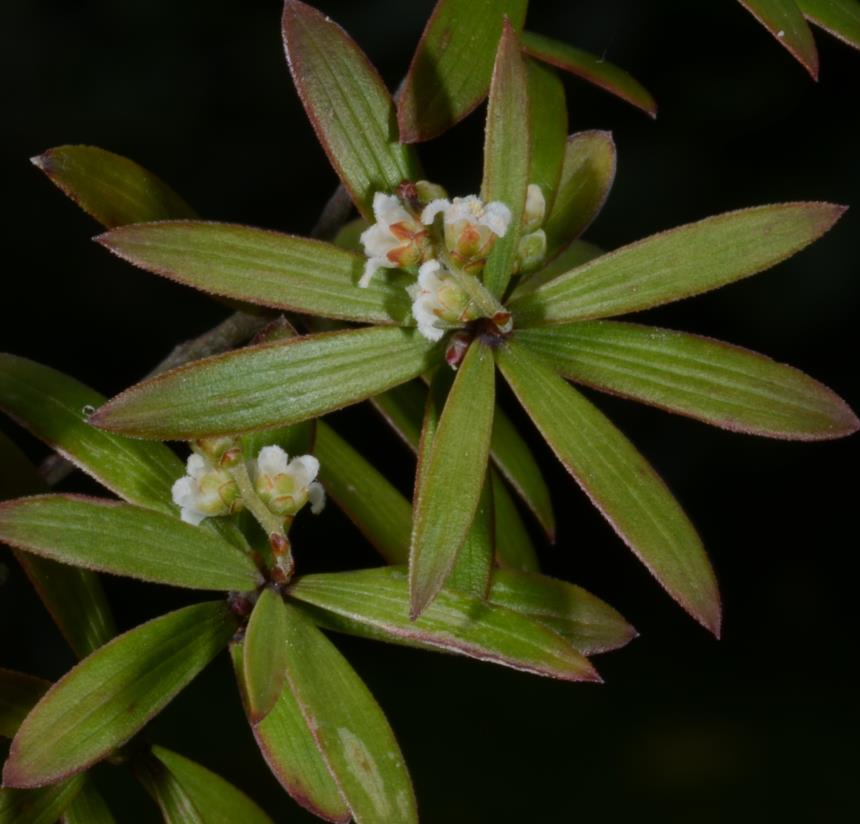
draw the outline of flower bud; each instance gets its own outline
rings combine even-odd
[[[546,233],[541,229],[521,237],[518,248],[517,260],[518,266],[518,271],[525,272],[530,271],[538,267],[543,261],[546,254],[547,244]]]
[[[429,340],[438,341],[448,328],[461,326],[465,323],[478,317],[468,296],[450,273],[446,272],[438,261],[429,260],[420,267],[417,283],[409,287],[409,293],[413,299],[412,312],[420,333]]]
[[[212,466],[225,469],[237,465],[242,459],[242,449],[238,440],[228,436],[218,436],[199,439],[191,444],[195,452],[203,456]]]
[[[313,514],[318,514],[324,506],[325,496],[323,488],[315,479],[319,470],[319,461],[312,455],[298,456],[289,461],[287,453],[277,445],[261,448],[256,464],[254,475],[255,490],[265,505],[275,514],[285,516],[294,516],[309,500]]]
[[[187,474],[175,482],[172,488],[172,498],[174,503],[181,508],[181,518],[184,522],[197,525],[207,517],[221,516],[238,512],[243,505],[238,486],[226,471],[214,468],[201,454],[193,453],[187,459]]]
[[[529,233],[538,229],[544,222],[546,211],[546,201],[540,186],[536,184],[529,184],[527,188],[527,194],[523,218],[523,229],[524,233]]]
[[[420,180],[414,183],[418,202],[421,206],[425,206],[434,200],[445,199],[448,197],[446,190],[440,185],[424,180]]]

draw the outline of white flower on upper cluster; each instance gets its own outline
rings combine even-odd
[[[432,341],[438,341],[449,328],[459,326],[477,317],[471,309],[469,298],[450,273],[446,271],[437,260],[429,260],[420,267],[417,282],[409,287],[409,294],[413,298],[412,311],[420,334]]]
[[[256,466],[252,467],[256,491],[265,504],[275,513],[281,515],[295,515],[309,500],[313,515],[321,512],[325,504],[325,493],[321,484],[315,480],[319,471],[320,464],[317,458],[311,455],[296,456],[290,460],[286,452],[275,444],[261,449],[256,462]]]
[[[448,250],[460,266],[467,270],[481,269],[497,238],[504,236],[509,228],[512,216],[509,207],[500,201],[485,203],[475,195],[459,198],[433,200],[422,210],[421,222],[430,226],[439,214],[443,215],[445,243]]]
[[[207,517],[226,515],[241,508],[242,504],[237,485],[226,471],[214,468],[204,457],[193,452],[188,458],[186,468],[187,474],[176,481],[172,488],[172,498],[174,503],[181,508],[181,521],[197,526]]]
[[[523,219],[524,231],[529,232],[536,230],[543,224],[546,212],[546,201],[542,191],[539,185],[533,183],[528,185]]]
[[[373,210],[376,221],[359,236],[367,258],[363,274],[358,285],[366,289],[378,268],[403,268],[417,265],[423,259],[425,251],[429,248],[428,232],[421,222],[406,209],[398,196],[375,192],[373,202]]]

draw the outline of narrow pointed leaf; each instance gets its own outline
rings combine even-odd
[[[557,73],[549,66],[531,60],[527,62],[529,116],[528,121],[531,132],[529,143],[530,148],[528,182],[539,185],[546,201],[547,213],[551,210],[558,186],[564,160],[568,124],[566,100],[564,87]]]
[[[860,423],[846,403],[830,389],[796,369],[749,350],[704,337],[662,329],[612,321],[595,321],[520,331],[518,340],[550,359],[557,370],[570,379],[734,431],[787,439],[810,440],[837,438],[856,431]]]
[[[540,574],[531,574],[513,570],[499,569],[494,571],[489,597],[491,602],[522,614],[548,627],[563,637],[585,656],[621,648],[638,634],[615,609],[580,587]]]
[[[813,35],[796,0],[740,0],[741,4],[799,61],[814,79],[818,79],[818,56]]]
[[[510,22],[506,19],[499,44],[491,82],[486,124],[483,177],[481,195],[485,202],[500,201],[509,206],[512,216],[510,225],[505,235],[497,240],[487,261],[483,275],[485,285],[498,298],[505,292],[514,265],[520,237],[530,168],[529,87],[526,65],[520,50],[519,40]]]
[[[81,771],[124,743],[165,706],[224,647],[236,628],[236,620],[221,601],[193,605],[154,619],[119,636],[86,658],[49,689],[21,726],[13,742],[3,773],[4,785],[14,787],[35,787],[54,782]]]
[[[323,422],[319,422],[315,453],[320,461],[320,479],[329,495],[388,563],[407,564],[411,529],[412,512],[410,503],[387,479],[347,442]]]
[[[179,783],[163,765],[150,755],[137,758],[134,767],[134,775],[158,806],[165,824],[207,824],[201,813],[183,790]]]
[[[198,589],[233,590],[252,590],[263,581],[250,557],[214,534],[182,522],[177,518],[119,502],[73,495],[44,495],[19,499],[0,504],[0,539],[21,549],[67,564],[162,583]]]
[[[195,212],[178,194],[152,173],[129,159],[96,147],[68,145],[51,149],[31,160],[40,169],[67,195],[102,225],[110,227],[126,224],[176,218],[194,218]]]
[[[295,801],[324,820],[344,824],[351,820],[350,811],[325,761],[290,688],[284,687],[272,711],[259,723],[251,727],[264,759],[276,778]],[[231,643],[231,655],[247,713],[247,700],[243,670],[243,642]]]
[[[408,143],[426,140],[437,136],[458,122],[479,105],[488,92],[496,52],[505,15],[517,31],[521,28],[526,14],[527,0],[438,0],[421,38],[399,96],[398,110],[401,138]]]
[[[265,306],[319,316],[369,323],[411,323],[411,302],[405,288],[406,279],[392,274],[375,278],[366,289],[357,286],[365,260],[364,256],[344,251],[328,243],[240,225],[195,221],[170,221],[121,227],[97,237],[98,242],[125,260],[146,270],[205,292]]]
[[[470,347],[457,373],[436,427],[433,413],[425,415],[425,428],[431,422],[431,430],[422,433],[422,439],[430,438],[429,449],[424,454],[424,446],[418,451],[422,458],[417,472],[410,560],[411,615],[418,616],[443,585],[457,558],[477,510],[483,480],[487,469],[495,394],[495,373],[491,350],[476,340]],[[428,406],[436,402],[432,391]]]
[[[412,330],[375,327],[311,336],[255,346],[198,361],[136,385],[98,410],[89,421],[103,429],[154,439],[186,439],[288,425],[355,403],[414,377],[430,368],[435,346]]]
[[[0,789],[0,823],[5,824],[54,824],[63,812],[73,801],[82,788],[86,780],[84,776],[75,776],[67,780],[57,783],[52,786],[34,789],[15,789],[7,787]]]
[[[539,563],[534,545],[511,495],[498,473],[494,471],[490,473],[493,490],[495,525],[495,560],[501,567],[527,571],[539,571]]]
[[[152,755],[164,768],[166,776],[177,784],[179,789],[199,812],[203,824],[271,824],[271,819],[246,795],[220,776],[191,760],[160,746],[152,746]],[[181,816],[174,818],[179,824],[185,824],[185,820]]]
[[[411,148],[399,143],[394,104],[379,74],[353,40],[335,23],[315,9],[297,0],[286,0],[283,17],[283,36],[287,59],[296,88],[314,129],[336,172],[364,216],[370,219],[373,194],[377,191],[393,191],[403,180],[414,180],[418,175],[418,165]]]
[[[720,629],[720,602],[716,580],[698,534],[662,480],[628,440],[592,404],[554,372],[548,364],[522,344],[511,341],[497,350],[497,361],[502,372],[523,406],[560,460],[616,531],[674,599],[695,618],[717,636]]]
[[[510,302],[518,324],[524,326],[599,318],[637,311],[709,291],[774,266],[807,246],[831,228],[844,211],[844,207],[826,203],[800,202],[757,207],[723,214],[658,234],[604,255],[556,278],[529,294]]]
[[[860,2],[856,0],[796,0],[797,4],[807,19],[816,25],[855,48],[860,49]]]
[[[627,72],[612,64],[587,52],[551,38],[531,32],[523,32],[522,39],[524,49],[531,56],[580,77],[641,109],[652,117],[656,117],[657,105],[652,95],[634,78]]]
[[[23,673],[0,668],[0,737],[12,738],[17,731],[22,721],[50,686],[49,682],[43,679]]]
[[[514,300],[536,289],[551,280],[598,257],[604,253],[602,249],[586,241],[580,239],[572,242],[545,266],[520,280],[509,299]]]
[[[420,443],[421,430],[427,395],[426,386],[418,380],[405,383],[373,397],[370,400],[376,410],[411,450],[416,453]]]
[[[102,796],[96,788],[91,778],[86,778],[80,791],[66,809],[62,818],[62,824],[115,824],[115,819]]]
[[[486,598],[489,590],[494,557],[495,539],[495,512],[492,483],[488,474],[484,480],[477,510],[466,539],[448,578],[448,586],[468,593],[480,599]]]
[[[588,131],[571,135],[566,144],[563,165],[557,194],[544,226],[547,237],[547,245],[549,256],[555,255],[573,241],[587,229],[604,205],[614,180],[616,169],[616,152],[611,133],[602,131]]]
[[[388,567],[339,573],[302,576],[290,587],[290,595],[307,606],[315,621],[333,630],[403,645],[458,654],[536,674],[571,681],[600,680],[589,662],[557,633],[517,612],[456,590],[443,589],[420,617],[413,621],[408,616],[409,597],[407,572],[403,567]]]
[[[286,676],[286,656],[287,616],[282,596],[269,587],[261,592],[247,626],[244,647],[244,661],[243,668],[249,716],[252,723],[258,723],[271,711],[284,688]]]
[[[59,629],[77,657],[84,657],[111,639],[116,632],[113,617],[98,576],[91,571],[72,567],[27,553],[13,550],[15,557],[24,570]],[[9,440],[0,432],[0,463],[6,470],[0,476],[0,498],[43,491],[45,486],[35,469]]]
[[[323,756],[346,800],[357,824],[410,824],[418,820],[414,794],[407,769],[392,731],[381,709],[365,685],[336,648],[299,609],[288,603],[288,682],[307,724],[311,729]]]

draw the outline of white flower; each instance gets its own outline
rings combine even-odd
[[[375,192],[373,202],[373,210],[376,221],[359,236],[368,259],[358,285],[366,289],[378,268],[402,268],[416,265],[421,261],[428,246],[428,233],[424,226],[405,208],[401,200],[395,195],[388,195],[382,192]]]
[[[533,183],[528,185],[523,219],[524,231],[527,233],[532,232],[539,228],[543,223],[546,213],[546,201],[542,191],[539,185]]]
[[[241,501],[238,488],[227,472],[213,468],[201,455],[193,453],[188,457],[186,468],[187,474],[175,482],[172,488],[172,498],[174,503],[181,508],[181,519],[187,523],[198,525],[207,517],[226,515],[241,509]]]
[[[317,515],[325,506],[325,493],[321,484],[315,480],[319,471],[320,465],[318,459],[311,455],[296,456],[290,461],[286,452],[278,445],[271,445],[260,450],[254,469],[256,491],[267,506],[275,513],[281,515],[295,515],[309,500],[312,513]]]
[[[438,214],[443,214],[446,247],[455,259],[464,269],[472,271],[482,267],[497,238],[505,235],[511,222],[511,211],[503,202],[495,201],[486,204],[474,194],[463,198],[437,199],[428,204],[422,212],[421,219],[424,224],[431,225]]]
[[[461,325],[477,316],[471,311],[469,298],[455,280],[435,259],[424,263],[420,268],[417,282],[408,288],[413,299],[412,310],[419,332],[430,341],[438,341],[449,327]]]

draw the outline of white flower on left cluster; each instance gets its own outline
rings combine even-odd
[[[438,341],[449,328],[460,326],[477,317],[471,309],[468,297],[451,274],[444,269],[438,261],[431,260],[424,263],[420,268],[417,282],[409,287],[409,294],[413,298],[412,311],[420,334],[432,341]]]
[[[420,221],[410,214],[396,195],[388,195],[382,192],[376,192],[373,201],[373,210],[376,221],[359,236],[367,258],[363,274],[359,282],[359,286],[366,288],[379,268],[406,268],[417,265],[423,259],[425,251],[429,248],[428,233]]]
[[[256,492],[271,511],[279,515],[294,515],[309,501],[312,514],[319,514],[325,506],[325,493],[323,487],[316,479],[320,466],[318,459],[311,455],[296,456],[290,460],[286,452],[276,444],[262,448],[252,471]]]
[[[181,508],[181,521],[197,526],[207,517],[226,515],[241,509],[242,503],[237,485],[226,471],[214,468],[204,457],[193,452],[188,458],[186,468],[187,474],[174,483],[172,489],[172,501]]]

